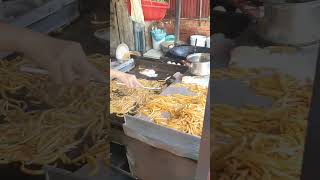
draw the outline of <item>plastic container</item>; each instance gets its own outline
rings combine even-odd
[[[160,46],[162,42],[166,41],[164,40],[166,39],[163,39],[159,41],[156,41],[153,37],[152,39],[153,45],[153,49],[160,50],[161,48],[161,46]]]
[[[144,20],[147,21],[158,21],[162,20],[165,16],[167,11],[169,8],[169,4],[167,3],[154,2],[150,0],[141,0],[142,8],[144,16]],[[130,0],[127,1],[128,5],[128,10],[130,16],[131,14],[131,5]]]
[[[161,48],[161,46],[160,46],[162,42],[164,42],[166,39],[166,32],[164,30],[160,29],[154,29],[156,30],[152,30],[151,33],[153,45],[153,49],[160,50]]]
[[[151,31],[151,34],[153,38],[157,41],[159,41],[163,39],[166,39],[166,35],[167,35],[165,31],[162,29],[155,29]]]
[[[165,39],[165,41],[175,41],[175,36],[173,35],[167,35]]]
[[[198,35],[192,35],[190,38],[190,44],[193,46],[197,45],[197,46],[201,47],[205,47],[206,45],[206,41],[207,37],[206,36]],[[196,41],[197,39],[197,43],[196,45]]]

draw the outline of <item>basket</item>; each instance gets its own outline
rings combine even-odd
[[[150,0],[141,0],[143,13],[144,15],[144,20],[147,21],[158,21],[162,20],[165,16],[167,11],[169,8],[169,4],[167,3],[154,2]],[[130,16],[131,14],[131,5],[130,0],[128,0],[128,10]]]

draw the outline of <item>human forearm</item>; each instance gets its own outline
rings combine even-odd
[[[53,48],[49,47],[45,46],[50,46],[55,47],[54,43],[55,44],[56,44],[64,42],[64,41],[55,39],[40,33],[34,32],[26,28],[19,28],[9,25],[0,22],[0,51],[10,51],[19,52],[23,53],[28,56],[33,57],[34,54],[40,54],[38,53],[46,54],[58,51]],[[66,46],[67,42],[65,41]],[[49,51],[51,52],[46,52]]]
[[[4,24],[0,22],[0,51],[13,51],[22,53],[42,68],[49,70],[49,77],[58,84],[63,83],[69,84],[74,82],[76,76],[80,76],[80,82],[87,83],[91,78],[101,82],[105,82],[105,79],[102,73],[97,70],[94,66],[87,61],[86,55],[82,49],[81,44],[74,42],[57,39],[51,37],[40,33],[34,32],[25,28],[19,28]]]
[[[117,78],[118,74],[118,72],[114,70],[111,69],[110,72],[110,79],[114,79]]]
[[[127,75],[127,74],[120,71],[115,70],[111,69],[110,72],[110,77],[111,81],[113,79],[120,79],[125,76]]]
[[[120,71],[112,70],[111,68],[110,72],[110,76],[111,80],[113,79],[117,79],[121,82],[128,86],[130,88],[135,88],[142,87],[142,86],[138,80],[137,80],[135,76],[130,74],[124,73]]]

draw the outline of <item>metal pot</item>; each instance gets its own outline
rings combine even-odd
[[[260,20],[258,24],[258,33],[260,37],[267,41],[278,44],[301,46],[312,44],[320,40],[320,25],[319,21],[320,15],[320,0],[315,0],[315,1],[300,3],[285,3],[265,2],[265,17]]]
[[[194,53],[196,54],[192,54],[188,56],[187,55],[186,61],[187,59],[187,63],[191,63],[187,66],[189,66],[190,71],[193,75],[202,76],[210,75],[210,54],[208,53]]]

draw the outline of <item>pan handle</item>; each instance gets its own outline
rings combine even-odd
[[[186,60],[182,60],[181,62],[189,68],[192,68],[192,63],[190,63],[190,62]]]

